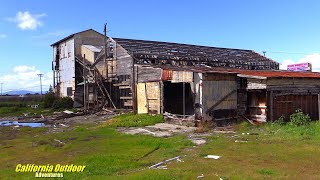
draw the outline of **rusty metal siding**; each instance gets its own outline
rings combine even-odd
[[[237,90],[237,83],[234,79],[234,81],[231,80],[227,81],[223,80],[221,81],[202,81],[202,88],[203,98],[202,96],[203,104],[203,111],[204,119],[207,120],[212,120],[212,119],[206,111],[221,100],[222,99],[232,92]],[[237,93],[233,93],[225,99],[214,108],[213,110],[224,109],[237,109]]]
[[[162,76],[161,80],[165,81],[170,80],[172,80],[172,75],[173,77],[172,72],[172,70],[162,70]]]

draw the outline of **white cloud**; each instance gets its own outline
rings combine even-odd
[[[313,53],[315,54],[311,54],[306,56],[302,58],[297,61],[295,61],[288,59],[283,61],[280,66],[280,69],[286,70],[287,69],[287,65],[291,64],[300,63],[307,63],[307,62],[312,64],[312,71],[319,72],[320,72],[320,54],[318,53]]]
[[[22,65],[24,66],[17,66],[13,68],[11,72],[5,75],[0,75],[0,82],[3,82],[3,92],[9,91],[12,90],[29,90],[39,92],[40,90],[40,80],[38,75],[42,72],[39,70],[35,68],[37,67],[33,66],[26,66]],[[47,91],[52,83],[52,73],[48,72],[43,75],[42,81],[43,87],[43,91]]]
[[[7,35],[5,34],[0,34],[0,39],[3,39],[7,37]]]
[[[35,71],[36,70],[34,66],[17,66],[13,68],[13,71],[16,72],[21,73],[31,71]]]
[[[62,37],[68,35],[66,34],[70,34],[70,32],[68,31],[62,30],[58,30],[56,31],[50,32],[34,36],[33,37],[33,38],[44,39],[52,37]]]
[[[45,14],[32,14],[28,11],[23,12],[19,11],[16,15],[15,17],[11,18],[7,18],[7,20],[13,22],[17,23],[17,25],[20,29],[25,30],[34,30],[43,25],[42,21],[40,21],[40,17],[41,18],[47,15]]]

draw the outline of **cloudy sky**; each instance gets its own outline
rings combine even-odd
[[[318,21],[320,17],[320,1],[314,0],[303,1],[295,0],[249,0],[245,1],[231,0],[205,0],[201,1],[171,0],[165,0],[157,2],[149,1],[116,1],[94,0],[89,3],[80,3],[74,0],[39,1],[35,0],[22,1],[16,0],[5,0],[1,2],[0,13],[0,83],[4,83],[3,87],[4,91],[20,89],[39,91],[39,79],[37,74],[44,73],[44,86],[46,90],[52,82],[51,62],[52,58],[52,51],[50,44],[72,33],[90,28],[103,32],[103,23],[108,22],[109,36],[185,43],[223,47],[250,49],[260,53],[266,50],[266,56],[282,63],[281,67],[285,69],[287,64],[302,62],[311,62],[314,70],[320,71],[320,25]]]

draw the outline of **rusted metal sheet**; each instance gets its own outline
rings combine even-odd
[[[171,70],[162,70],[162,78],[161,78],[163,81],[172,80],[173,76],[173,71]]]
[[[193,72],[181,71],[173,71],[172,76],[172,83],[187,82],[193,82]]]

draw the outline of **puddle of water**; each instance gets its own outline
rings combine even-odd
[[[0,126],[21,126],[36,127],[42,127],[46,125],[43,123],[26,123],[15,121],[0,121]]]

